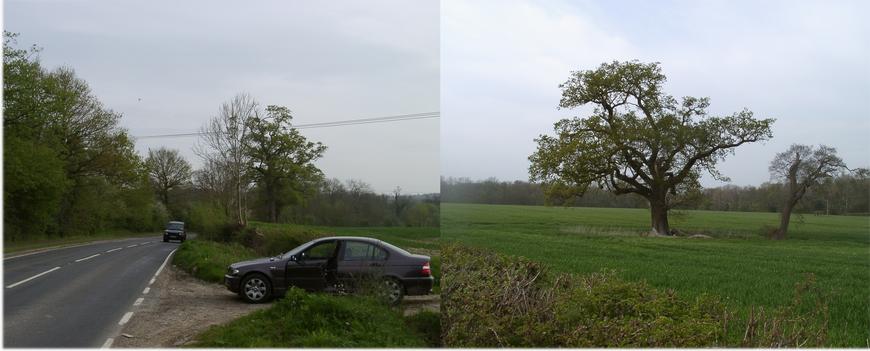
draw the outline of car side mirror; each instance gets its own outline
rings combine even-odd
[[[289,261],[298,261],[298,259],[296,255],[292,255],[289,257]]]

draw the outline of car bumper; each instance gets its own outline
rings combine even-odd
[[[434,285],[434,277],[429,277],[407,278],[402,281],[406,291],[406,295],[426,295],[431,293]]]
[[[164,238],[171,239],[181,240],[182,239],[186,239],[186,234],[176,233],[164,233]]]
[[[238,293],[240,290],[240,277],[231,275],[225,275],[224,278],[224,284],[231,292]]]

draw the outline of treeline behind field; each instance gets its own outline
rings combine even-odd
[[[34,239],[88,235],[117,230],[137,231],[154,230],[165,224],[168,218],[166,209],[155,199],[142,159],[134,150],[133,142],[125,130],[119,126],[120,114],[106,107],[96,98],[85,81],[77,77],[72,69],[64,67],[50,70],[40,64],[36,46],[27,50],[14,48],[16,35],[4,32],[4,109],[3,113],[4,147],[4,240],[8,242]]]
[[[563,205],[577,207],[638,208],[648,208],[646,199],[631,194],[618,196],[606,190],[590,187],[584,196],[570,199],[563,203],[548,203],[540,184],[521,181],[500,181],[494,178],[478,181],[465,178],[441,177],[441,194],[444,202],[488,204],[539,205]],[[844,174],[828,180],[809,190],[795,210],[799,213],[842,215],[867,215],[870,211],[870,178],[865,174]],[[720,187],[703,189],[697,199],[678,208],[683,209],[726,211],[761,212],[779,212],[784,202],[784,190],[782,184],[765,182],[759,186],[738,186],[728,185]]]
[[[286,223],[321,226],[350,227],[365,227],[369,226],[384,227],[400,226],[413,227],[436,227],[440,225],[440,198],[439,194],[406,195],[396,192],[392,194],[377,194],[367,183],[357,180],[341,181],[337,179],[327,179],[319,183],[302,196],[297,197],[282,207],[277,223]],[[192,185],[173,190],[171,196],[174,200],[168,207],[180,218],[190,223],[192,230],[203,232],[219,232],[221,226],[232,222],[231,208],[223,207],[194,182]],[[261,192],[255,187],[249,191],[248,196],[250,216],[253,221],[269,222],[269,207]]]

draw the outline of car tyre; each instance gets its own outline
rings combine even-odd
[[[271,282],[263,274],[255,273],[244,277],[240,285],[240,294],[248,303],[262,303],[267,301],[271,298],[272,290]]]
[[[404,295],[404,288],[401,282],[394,278],[386,278],[383,282],[384,289],[383,293],[386,300],[390,305],[396,305],[400,304],[403,299]]]

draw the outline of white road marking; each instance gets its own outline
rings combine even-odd
[[[107,251],[104,252],[107,253],[108,253],[116,251],[123,249],[123,247],[119,247],[119,248],[112,249]]]
[[[144,299],[145,298],[141,297],[139,298],[135,301],[133,305],[135,306],[139,306],[144,300]]]
[[[118,324],[120,325],[124,325],[125,324],[129,321],[133,314],[133,312],[128,312],[126,313],[125,313],[121,320],[120,320]]]
[[[133,244],[135,245],[131,245],[127,246],[127,248],[131,248],[139,245],[137,244]]]
[[[79,262],[93,258],[98,256],[100,255],[99,253],[87,257],[75,260],[75,262]]]
[[[115,338],[108,338],[104,344],[103,343],[102,348],[110,348],[112,346],[114,339]]]
[[[143,291],[143,294],[148,294],[149,290],[150,292],[150,287],[146,287]]]
[[[161,272],[164,268],[168,262],[169,259],[172,255],[177,249],[175,249],[171,251],[157,271],[154,276],[156,278]]]
[[[7,288],[12,288],[19,285],[29,281],[37,278],[43,275],[47,274],[56,270],[62,268],[58,266],[51,269],[28,278],[18,282],[7,286]]]
[[[151,285],[155,282],[156,278],[152,278],[149,283],[149,285]]]

